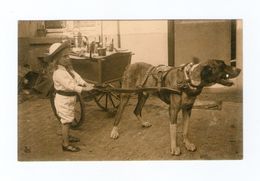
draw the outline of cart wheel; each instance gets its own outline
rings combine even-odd
[[[94,97],[94,99],[96,103],[99,107],[105,111],[108,111],[112,109],[112,110],[117,109],[120,103],[120,94],[115,93],[111,92],[101,92],[100,94]],[[113,87],[111,88],[115,87],[111,84],[108,84],[108,87]]]
[[[78,94],[76,99],[75,114],[75,118],[71,125],[71,129],[75,129],[79,128],[79,127],[82,123],[84,119],[84,103],[82,99]],[[55,95],[54,88],[50,93],[50,100],[52,109],[57,119],[60,120],[60,118],[57,113],[54,102]]]

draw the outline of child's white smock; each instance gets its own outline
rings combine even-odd
[[[82,90],[82,87],[78,85],[83,85],[88,84],[80,77],[81,76],[74,71],[71,72],[74,74],[74,78],[68,73],[64,66],[58,65],[58,69],[55,70],[53,74],[53,80],[55,89],[58,90],[70,92],[76,92],[80,94]],[[74,120],[75,116],[75,114],[76,96],[67,96],[61,95],[56,93],[54,102],[57,113],[61,119],[60,120],[62,124],[69,123],[70,123]]]

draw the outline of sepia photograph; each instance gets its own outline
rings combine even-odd
[[[125,181],[139,180],[146,181],[170,181],[178,179],[186,181],[254,180],[258,178],[260,155],[259,133],[260,127],[258,102],[260,93],[259,79],[259,58],[260,27],[258,3],[254,0],[242,1],[227,1],[157,0],[143,1],[131,0],[59,1],[7,0],[0,6],[1,20],[0,47],[1,53],[0,80],[1,84],[0,129],[0,180],[39,181],[53,180],[72,181],[120,180]]]
[[[35,20],[25,20],[19,19],[17,23],[18,31],[17,90],[17,145],[17,158],[18,162],[31,161],[162,161],[185,160],[244,160],[243,142],[243,19],[179,19],[141,20],[133,19],[127,20],[107,19],[65,20],[61,19]]]

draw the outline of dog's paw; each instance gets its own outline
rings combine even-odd
[[[188,151],[193,151],[191,152],[196,151],[196,147],[193,143],[187,142],[184,143],[186,148]]]
[[[149,122],[147,121],[143,121],[145,122],[142,122],[142,127],[151,127],[153,125]]]
[[[180,147],[174,147],[176,148],[171,148],[171,154],[175,156],[177,156],[181,154],[181,152]]]
[[[114,139],[117,139],[119,137],[118,128],[116,127],[114,127],[111,132],[111,133],[110,137]]]
[[[119,137],[119,133],[114,131],[112,131],[110,137],[114,139],[117,139]]]

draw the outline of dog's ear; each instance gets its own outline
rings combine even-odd
[[[192,60],[193,64],[198,64],[200,62],[199,58],[195,57],[194,56]]]
[[[202,80],[206,80],[205,81],[209,80],[213,73],[212,67],[209,65],[205,65],[207,66],[204,66],[201,72],[201,76]]]

